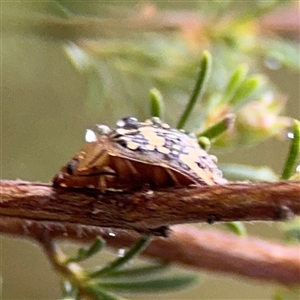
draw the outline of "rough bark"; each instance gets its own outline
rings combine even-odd
[[[273,183],[234,183],[223,185],[172,188],[161,190],[149,190],[121,193],[108,192],[104,194],[92,189],[56,189],[46,184],[17,181],[0,181],[0,216],[8,216],[34,220],[47,221],[66,222],[78,224],[125,229],[132,229],[143,233],[152,232],[159,235],[165,233],[163,229],[167,226],[186,223],[207,222],[209,223],[227,221],[283,220],[300,213],[300,183],[288,181]]]

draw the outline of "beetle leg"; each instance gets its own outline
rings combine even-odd
[[[179,181],[178,181],[177,177],[171,169],[167,168],[165,168],[165,170],[170,177],[173,182],[175,185],[179,185]]]
[[[115,178],[117,175],[116,171],[110,167],[108,166],[103,166],[101,169],[101,173],[99,177],[98,186],[98,187],[102,193],[106,193],[105,192],[107,189],[107,180],[113,178]]]
[[[101,173],[103,173],[103,175],[114,176],[118,176],[116,171],[109,166],[103,166],[101,169]]]
[[[98,187],[102,193],[105,193],[106,191],[106,186],[107,188],[106,181],[106,175],[100,175],[98,183]]]
[[[136,168],[134,166],[129,160],[125,160],[127,166],[130,170],[133,176],[136,180],[139,180],[141,176],[140,175]]]

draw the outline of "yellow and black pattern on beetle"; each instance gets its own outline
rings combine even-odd
[[[226,182],[216,164],[216,158],[200,148],[195,137],[181,130],[173,129],[167,124],[155,117],[140,123],[136,118],[128,117],[117,121],[115,129],[111,129],[104,125],[97,125],[92,129],[88,129],[86,133],[86,144],[54,178],[53,183],[55,187],[84,188],[96,188],[103,192],[107,190],[116,191],[132,190],[147,186],[152,188],[159,187],[197,185],[206,185],[221,184]]]

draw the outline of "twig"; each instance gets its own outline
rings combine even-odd
[[[177,263],[186,267],[191,267],[200,271],[206,270],[212,272],[242,276],[254,279],[262,279],[266,281],[273,281],[287,285],[300,284],[300,264],[299,255],[300,247],[283,245],[278,243],[265,241],[257,238],[240,238],[232,234],[210,230],[200,230],[188,225],[172,226],[172,233],[169,238],[154,238],[153,241],[143,253],[144,256],[167,261]],[[132,246],[138,240],[139,235],[133,231],[123,230],[117,230],[92,226],[79,225],[67,223],[63,224],[52,222],[41,222],[9,217],[0,217],[0,232],[6,234],[36,239],[37,236],[46,236],[52,239],[67,239],[76,241],[82,243],[90,242],[97,236],[103,237],[106,241],[107,245],[116,249]]]
[[[112,193],[100,194],[94,190],[75,190],[55,189],[46,184],[17,181],[0,181],[0,232],[27,237],[34,237],[46,235],[52,238],[64,238],[85,241],[91,240],[97,235],[103,236],[109,245],[117,248],[132,245],[138,239],[138,234],[127,230],[113,229],[111,228],[133,229],[143,232],[148,232],[161,226],[200,221],[259,220],[280,220],[300,212],[300,182],[257,183],[253,184],[235,183],[224,185],[193,187],[129,193]],[[300,283],[299,247],[288,247],[255,239],[243,239],[222,233],[201,231],[185,226],[176,226],[172,228],[172,233],[168,239],[157,238],[146,250],[145,255],[212,271],[226,272],[288,284]]]
[[[110,192],[103,194],[93,189],[56,189],[47,184],[18,181],[5,181],[0,181],[0,216],[7,216],[44,221],[66,222],[87,225],[136,230],[140,232],[162,234],[159,228],[171,225],[196,222],[245,221],[266,220],[283,220],[300,213],[300,182],[286,181],[274,183],[233,183],[222,185],[175,188],[160,190],[146,190],[135,192],[120,193]]]

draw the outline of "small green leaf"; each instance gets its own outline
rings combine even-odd
[[[160,273],[165,271],[170,267],[170,263],[162,263],[162,264],[146,266],[140,266],[131,268],[127,268],[123,270],[117,271],[111,273],[105,274],[105,278],[122,278],[137,277],[141,278],[142,277],[149,277],[157,275],[157,273]]]
[[[235,119],[235,115],[233,114],[227,114],[224,119],[218,122],[212,126],[208,128],[204,131],[198,134],[197,133],[197,137],[201,137],[202,136],[206,137],[210,140],[211,140],[216,138],[226,131],[231,129],[233,127]]]
[[[125,300],[125,298],[123,298],[108,292],[107,291],[102,289],[98,286],[95,286],[95,284],[92,285],[84,287],[86,288],[84,289],[90,294],[96,297],[91,299],[100,300]]]
[[[122,282],[103,282],[96,284],[101,288],[110,290],[114,291],[125,292],[133,292],[149,293],[153,292],[156,293],[159,291],[172,291],[184,288],[196,282],[198,276],[192,275],[185,275],[183,276],[178,276],[163,278],[149,280],[132,282],[134,281]]]
[[[49,1],[48,4],[48,8],[50,9],[51,13],[55,14],[55,15],[64,19],[70,19],[72,16],[71,12],[66,9],[66,8],[57,1]]]
[[[206,151],[210,151],[209,150],[211,146],[211,143],[209,139],[210,138],[208,138],[205,136],[201,136],[197,138],[199,146],[204,150]]]
[[[300,123],[298,120],[294,120],[292,137],[292,141],[291,143],[289,152],[286,161],[282,174],[281,178],[282,180],[286,180],[290,178],[295,171],[296,164],[300,154]]]
[[[257,91],[258,89],[261,85],[263,81],[262,77],[260,76],[254,76],[244,80],[240,85],[236,91],[230,102],[230,103],[233,107],[233,111],[235,111],[244,105],[251,100],[250,95]]]
[[[204,51],[200,65],[200,69],[194,89],[189,101],[182,115],[179,120],[177,127],[179,129],[183,128],[185,125],[194,107],[197,102],[197,100],[200,101],[205,88],[207,82],[210,75],[212,62],[211,54],[207,51]]]
[[[153,116],[157,117],[161,119],[164,119],[165,111],[165,106],[164,101],[162,95],[158,89],[154,88],[150,90],[150,106],[151,116]]]
[[[248,66],[246,65],[241,65],[235,70],[226,87],[223,94],[221,103],[227,103],[231,101],[233,97],[241,83],[245,80],[248,72]]]
[[[247,236],[246,229],[243,223],[236,221],[232,221],[234,222],[226,222],[225,225],[229,230],[241,237]]]
[[[105,245],[105,241],[102,238],[98,237],[97,237],[93,243],[88,247],[81,248],[78,250],[76,255],[67,259],[65,263],[75,262],[79,262],[84,260],[92,256],[102,250]]]
[[[152,236],[148,235],[141,238],[140,239],[132,248],[128,250],[124,256],[117,259],[113,261],[106,266],[98,270],[89,273],[90,277],[93,278],[100,276],[103,276],[104,274],[108,274],[117,270],[122,267],[132,259],[139,254],[147,247],[151,240],[151,237]]]

